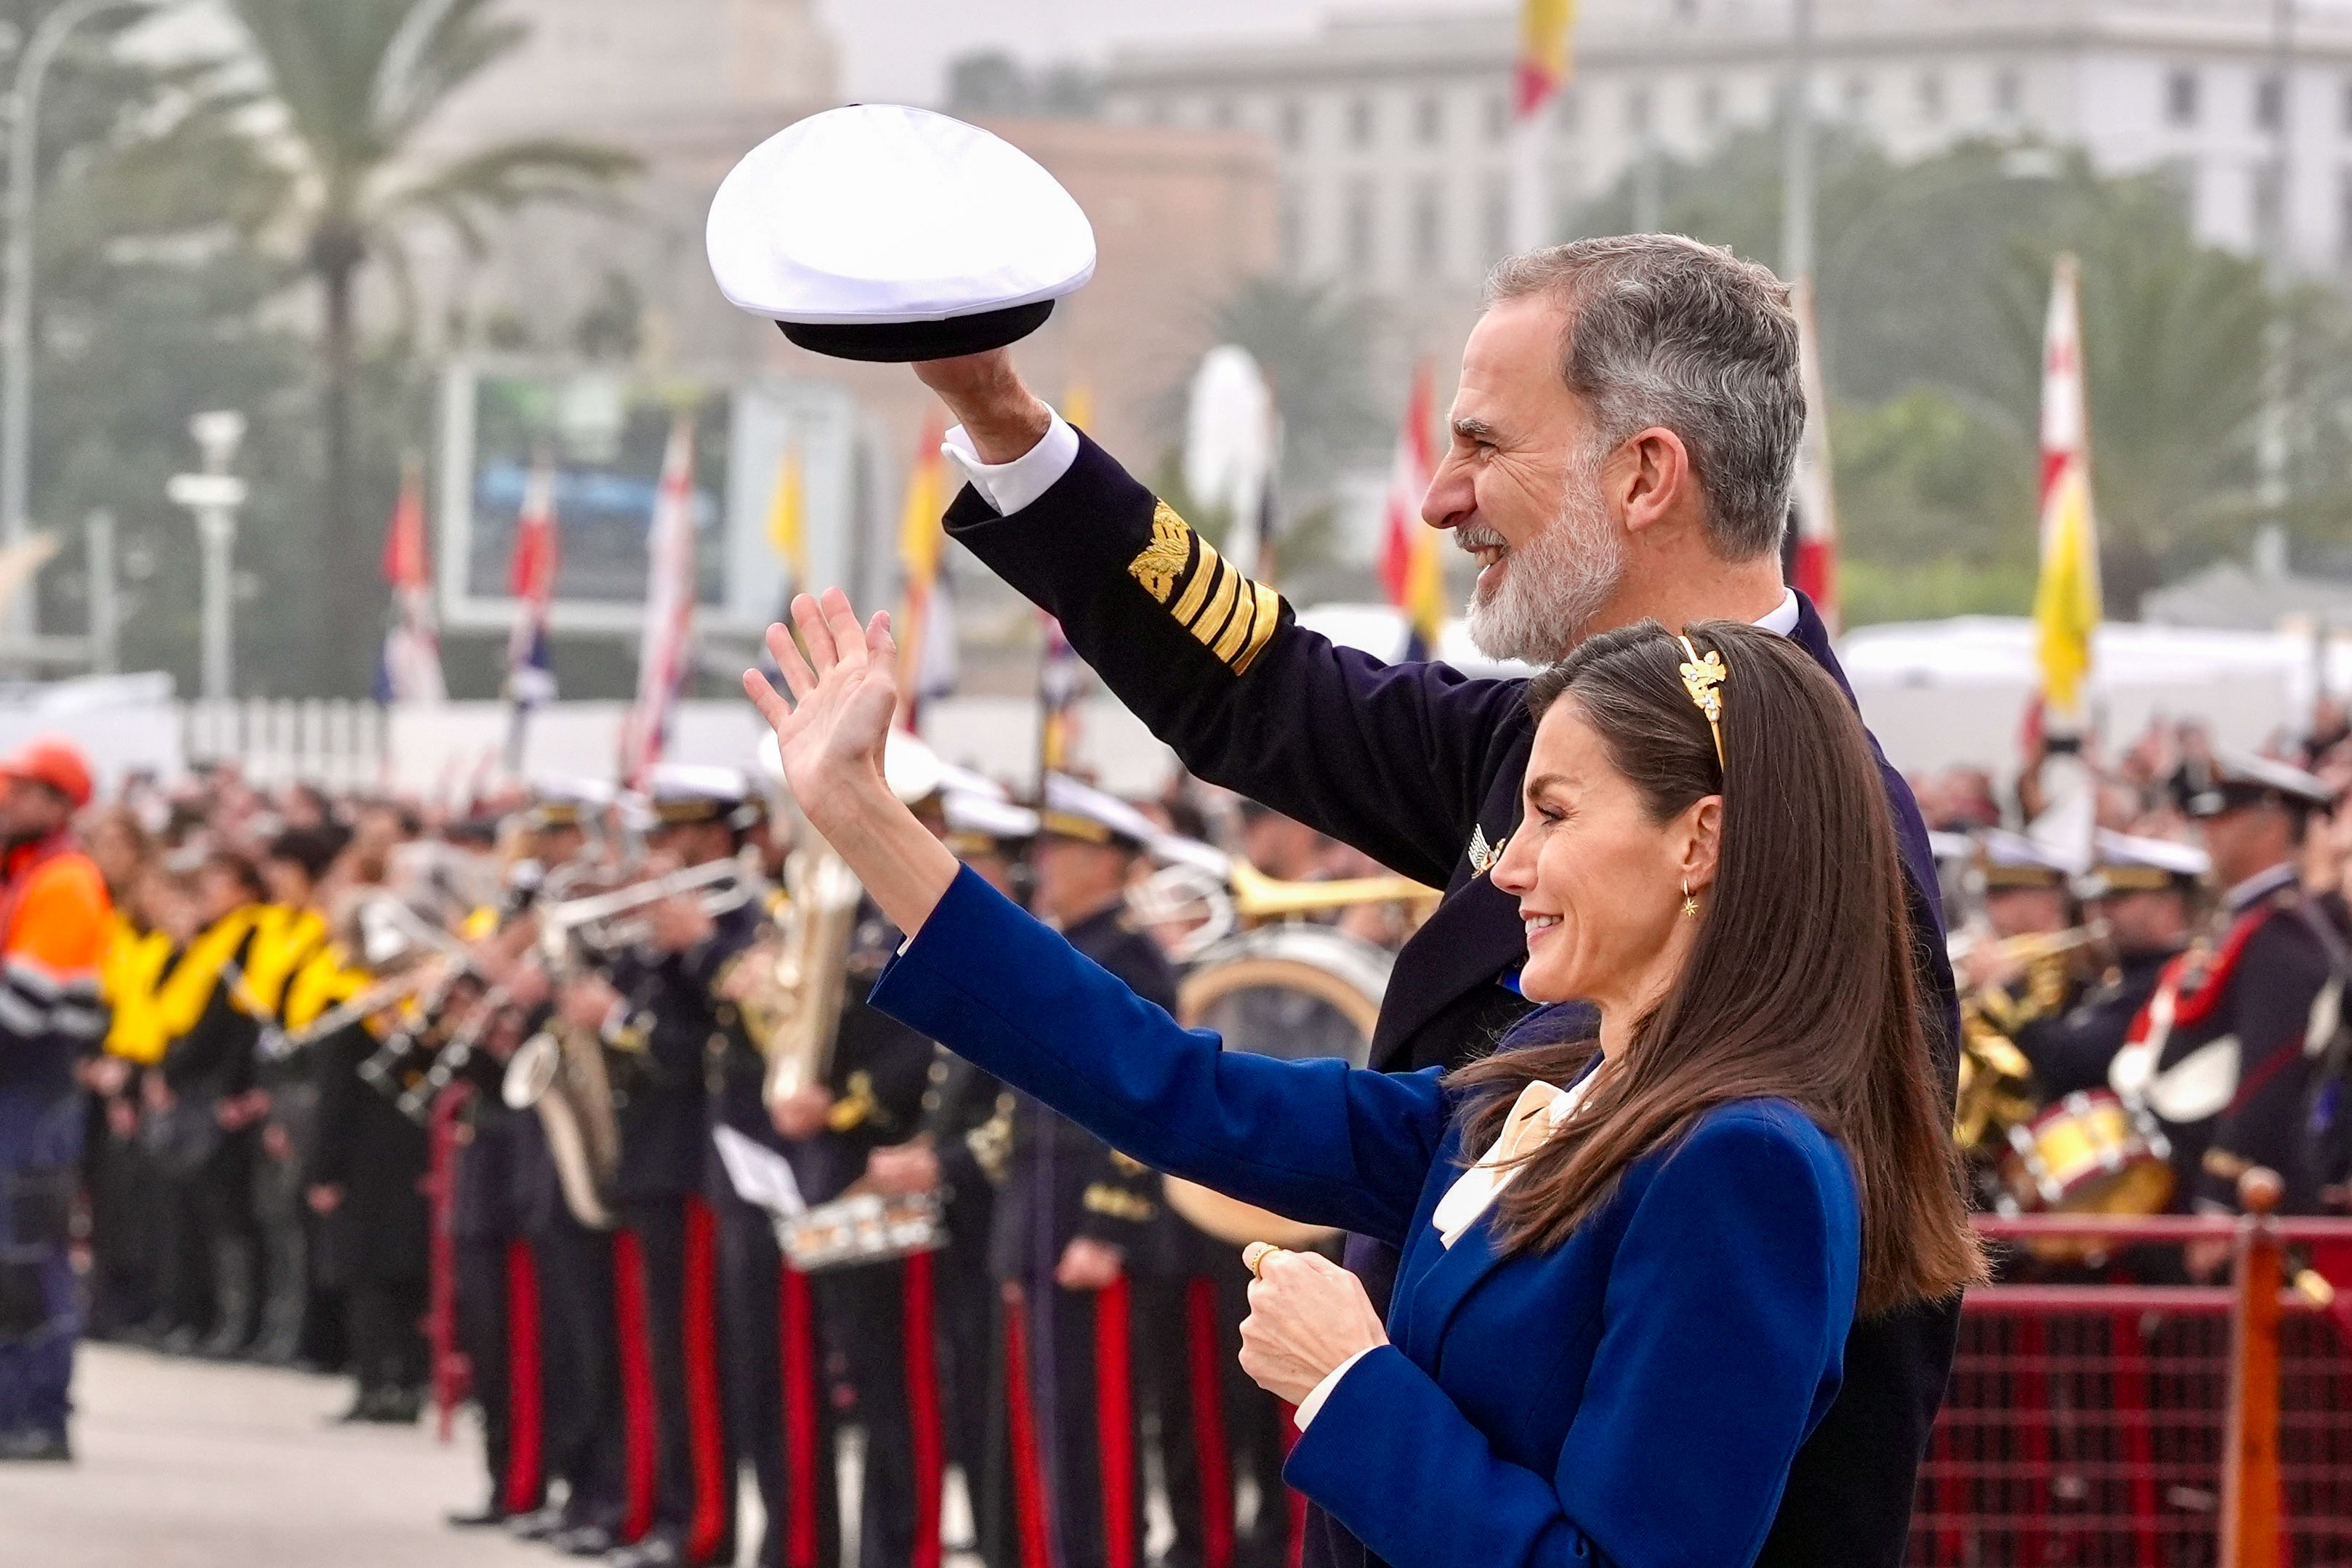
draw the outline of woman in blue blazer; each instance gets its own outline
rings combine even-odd
[[[1538,719],[1520,822],[1491,872],[1528,923],[1527,997],[1597,1006],[1599,1038],[1559,1039],[1524,1024],[1505,1051],[1446,1078],[1223,1053],[1213,1034],[1183,1030],[957,864],[883,785],[880,749],[897,702],[887,618],[863,628],[838,591],[793,605],[806,658],[780,626],[768,638],[793,701],[751,673],[745,686],[775,729],[795,799],[910,940],[876,988],[874,1002],[1142,1161],[1301,1220],[1384,1239],[1404,1253],[1385,1324],[1351,1275],[1308,1253],[1259,1257],[1241,1359],[1249,1375],[1299,1410],[1286,1477],[1396,1568],[1612,1563],[1620,1568],[1731,1568],[1755,1560],[1794,1455],[1836,1393],[1853,1315],[1952,1294],[1980,1275],[1950,1145],[1927,1075],[1894,831],[1859,721],[1824,674],[1769,632],[1713,622],[1673,635],[1653,622],[1594,637],[1529,687]]]

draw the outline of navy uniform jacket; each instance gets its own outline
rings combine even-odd
[[[1032,1095],[1015,1091],[1007,1177],[996,1203],[991,1260],[997,1277],[1007,1281],[1049,1275],[1069,1240],[1083,1237],[1118,1249],[1138,1272],[1163,1272],[1167,1240],[1160,1220],[1160,1184],[1153,1174]],[[1177,981],[1168,960],[1148,935],[1132,926],[1121,904],[1074,923],[1065,934],[1068,944],[1145,999],[1167,1010],[1176,1007]]]
[[[1238,575],[1210,545],[1088,439],[1072,468],[1035,503],[1007,519],[968,487],[949,509],[948,532],[1052,615],[1112,691],[1200,776],[1259,800],[1448,894],[1399,956],[1373,1041],[1371,1065],[1389,1070],[1458,1065],[1484,1052],[1527,1008],[1505,982],[1525,960],[1524,932],[1515,902],[1481,873],[1487,856],[1516,829],[1531,731],[1519,681],[1473,681],[1442,664],[1389,665],[1297,627],[1279,595]],[[1799,1461],[1766,1563],[1796,1568],[1895,1566],[1905,1555],[1915,1476],[1948,1375],[1958,1326],[1957,1307],[1910,1312],[1859,1325],[1847,1350],[1848,1391]],[[1880,758],[1900,844],[1937,1077],[1948,1097],[1957,1080],[1958,1008],[1946,947],[1935,862],[1916,805],[1904,779]],[[1794,640],[1845,687],[1821,617],[1801,596]]]
[[[2063,1012],[2033,1019],[2016,1030],[2013,1041],[2032,1065],[2036,1087],[2047,1102],[2075,1092],[2106,1089],[2113,1059],[2125,1043],[2136,1018],[2155,990],[2165,967],[2178,955],[2178,949],[2157,949],[2121,955],[2115,969]]]
[[[750,904],[715,916],[713,934],[688,953],[666,954],[644,948],[624,956],[614,966],[611,982],[626,999],[642,1051],[619,1053],[614,1080],[622,1150],[616,1188],[622,1202],[669,1199],[706,1190],[709,1145],[705,1065],[714,1036],[720,1034],[714,988],[728,961],[754,941],[763,915]]]
[[[2285,1182],[2282,1213],[2308,1214],[2321,1212],[2320,1181],[2305,1133],[2305,1115],[2315,1061],[2305,1050],[2315,1002],[2333,976],[2330,952],[2315,924],[2327,917],[2296,888],[2293,866],[2285,866],[2224,912],[2231,924],[2213,954],[2193,953],[2183,960],[2173,1021],[2156,1065],[2159,1076],[2203,1047],[2234,1037],[2239,1062],[2235,1088],[2220,1113],[2195,1122],[2166,1124],[2179,1178],[2179,1199],[2208,1210],[2235,1211],[2237,1175],[2248,1166],[2268,1166]]]
[[[1488,1215],[1445,1249],[1431,1223],[1435,1206],[1460,1172],[1464,1153],[1439,1069],[1401,1075],[1223,1051],[1214,1034],[1186,1030],[965,872],[875,992],[875,1003],[1071,1116],[1137,1158],[1304,1220],[1379,1237],[1404,1250],[1384,1347],[1351,1368],[1293,1448],[1285,1476],[1397,1568],[1738,1568],[1757,1559],[1795,1453],[1832,1405],[1858,1285],[1859,1199],[1842,1148],[1786,1102],[1739,1101],[1710,1112],[1675,1149],[1636,1161],[1605,1205],[1558,1249],[1498,1258]]]

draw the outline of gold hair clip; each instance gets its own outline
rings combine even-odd
[[[1678,638],[1688,658],[1678,669],[1687,694],[1709,723],[1720,768],[1727,766],[1720,726],[1722,705],[1719,689],[1727,679],[1727,671],[1719,651],[1710,650],[1702,659],[1686,634]]]

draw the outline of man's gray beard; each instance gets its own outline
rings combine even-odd
[[[1625,570],[1625,549],[1597,493],[1597,474],[1574,475],[1559,516],[1531,541],[1510,551],[1502,585],[1492,594],[1474,589],[1465,628],[1474,643],[1491,658],[1547,664],[1559,659],[1588,635],[1591,623],[1621,584]]]

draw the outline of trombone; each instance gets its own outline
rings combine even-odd
[[[1173,956],[1178,963],[1190,962],[1237,930],[1374,903],[1403,903],[1413,906],[1417,923],[1444,898],[1441,891],[1397,874],[1316,882],[1286,882],[1266,875],[1245,859],[1193,841],[1171,839],[1154,847],[1154,854],[1171,862],[1129,890],[1128,903],[1136,918],[1150,925],[1198,918],[1203,923],[1177,942]]]

